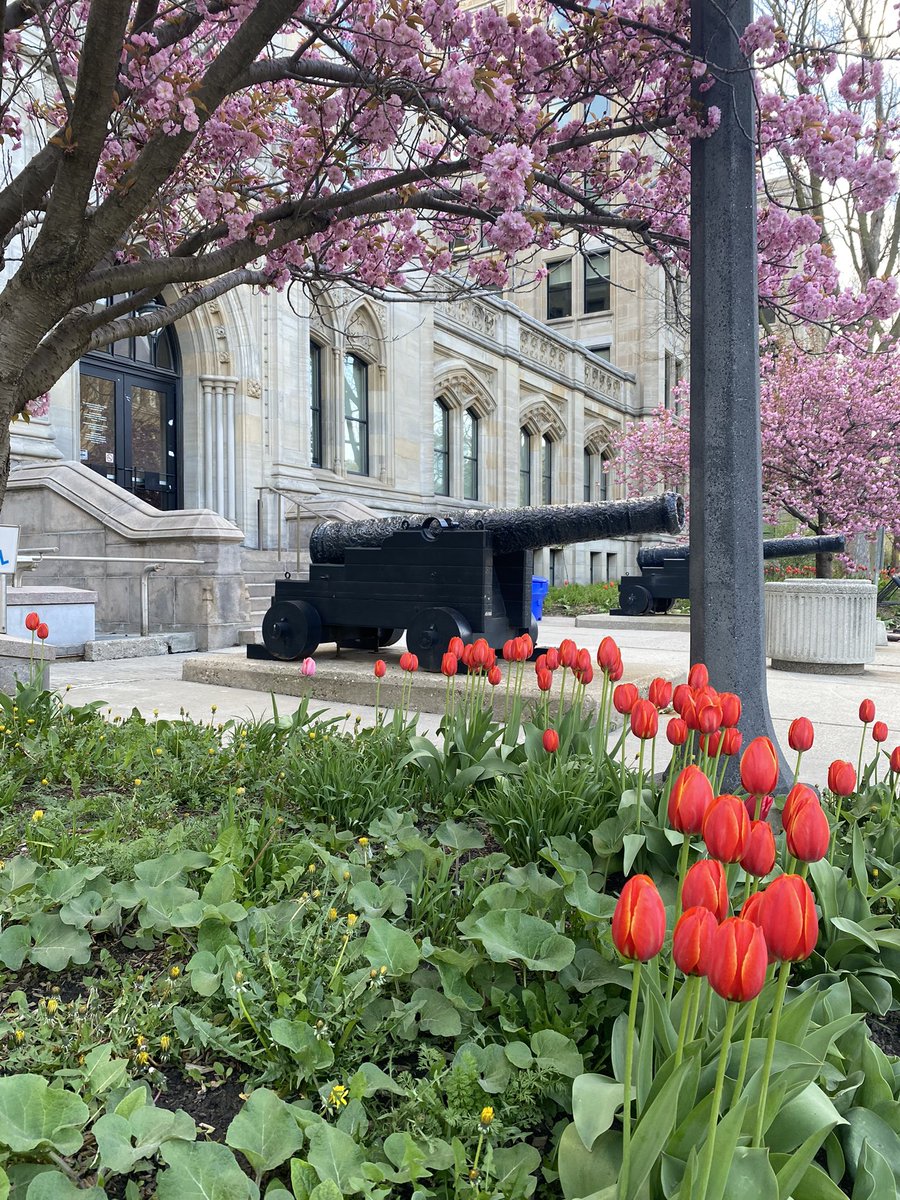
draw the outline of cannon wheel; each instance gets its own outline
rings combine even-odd
[[[420,664],[425,670],[436,672],[440,670],[442,656],[446,651],[451,638],[457,636],[465,641],[471,637],[471,628],[461,613],[451,608],[440,607],[426,609],[417,614],[407,629],[406,640],[408,649],[418,656]]]
[[[642,615],[651,610],[651,597],[649,591],[639,584],[628,583],[620,586],[620,608],[625,615],[632,616]]]
[[[654,598],[653,603],[653,609],[654,613],[661,614],[668,613],[674,605],[674,598]]]
[[[264,616],[262,626],[263,641],[266,648],[274,658],[286,661],[301,659],[313,654],[319,644],[322,633],[322,621],[317,609],[306,601],[294,601],[286,600],[274,603]]]
[[[379,628],[377,632],[378,643],[379,647],[388,647],[397,643],[403,635],[403,629]]]

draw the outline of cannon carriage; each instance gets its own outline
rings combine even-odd
[[[375,650],[398,641],[405,630],[407,645],[427,671],[438,671],[450,637],[484,637],[498,652],[509,638],[536,632],[530,609],[534,551],[547,546],[650,533],[678,533],[684,526],[684,508],[681,496],[669,492],[661,497],[597,504],[555,505],[507,510],[467,510],[445,517],[375,519],[361,522],[326,522],[313,529],[309,544],[311,563],[309,580],[276,579],[272,603],[262,622],[263,647],[248,647],[248,655],[291,661],[311,655],[320,643]]]
[[[630,617],[652,613],[668,613],[676,599],[689,599],[689,548],[684,546],[643,547],[638,553],[637,560],[641,574],[637,576],[622,576],[619,586],[619,612]],[[763,560],[844,551],[845,545],[844,535],[829,535],[816,537],[767,539],[763,541]]]

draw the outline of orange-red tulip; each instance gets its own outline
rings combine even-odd
[[[701,734],[700,741],[701,748],[708,756],[713,757],[717,755],[722,738],[722,731],[716,731],[706,734]]]
[[[736,727],[732,726],[725,729],[723,733],[723,742],[722,753],[730,757],[736,755],[740,751],[743,740],[743,735]]]
[[[719,700],[722,711],[722,724],[724,728],[729,729],[736,727],[739,723],[742,711],[742,704],[740,699],[736,694],[726,692],[720,693]]]
[[[870,699],[865,699],[860,703],[859,710],[859,719],[865,724],[869,724],[874,720],[875,714],[875,708],[874,701]]]
[[[790,748],[798,753],[808,751],[814,743],[814,729],[810,720],[805,717],[800,717],[793,720],[789,728],[788,739]]]
[[[818,936],[818,922],[813,894],[807,882],[797,874],[779,876],[765,889],[759,909],[760,919],[769,952],[775,959],[782,961],[800,961],[809,957],[815,947]]]
[[[593,670],[593,666],[590,653],[586,648],[581,648],[577,651],[574,669],[582,673],[587,672],[589,668],[592,676]]]
[[[711,943],[707,976],[712,989],[726,1000],[744,1002],[754,999],[761,991],[764,984],[768,960],[766,938],[762,929],[751,921],[738,917],[725,920],[717,929]]]
[[[571,639],[566,638],[560,643],[559,650],[560,665],[567,669],[571,669],[575,666],[577,655],[577,647],[575,642]]]
[[[828,788],[833,794],[844,797],[852,795],[856,787],[856,771],[851,762],[843,760],[836,760],[830,764],[828,772]]]
[[[647,875],[636,875],[627,880],[617,902],[612,921],[612,939],[619,953],[627,958],[647,961],[655,956],[663,945],[666,929],[666,916],[663,902],[652,880]]]
[[[692,696],[692,688],[687,684],[679,684],[674,688],[672,698],[672,706],[679,715],[683,715],[682,711],[685,699]]]
[[[558,750],[560,742],[558,732],[552,729],[546,729],[543,735],[542,741],[544,750],[550,753],[554,753]]]
[[[638,699],[631,710],[631,731],[641,740],[654,739],[658,731],[658,711],[656,707],[651,701]]]
[[[717,733],[722,724],[722,709],[718,702],[703,697],[696,708],[698,730],[705,734]]]
[[[42,622],[37,626],[36,633],[37,638],[43,641],[49,637],[49,627],[46,622]]]
[[[40,618],[38,612],[29,612],[25,618],[25,628],[30,632],[35,632],[40,624]]]
[[[749,874],[759,877],[767,876],[773,870],[776,854],[776,846],[773,830],[765,820],[751,820],[749,842],[746,850],[740,861],[742,868]]]
[[[722,863],[738,862],[746,851],[750,834],[750,818],[742,801],[734,795],[724,794],[715,798],[705,814],[701,833],[711,855]]]
[[[616,687],[613,692],[613,703],[616,711],[623,715],[629,714],[632,710],[639,697],[638,689],[634,684],[626,683]]]
[[[674,746],[678,746],[683,745],[687,738],[688,734],[688,729],[684,720],[679,717],[673,717],[667,722],[666,733],[667,741]]]
[[[889,733],[886,723],[880,721],[873,723],[872,732],[872,738],[877,743],[882,743],[887,740]]]
[[[384,660],[379,659],[375,661],[374,668],[374,674],[377,679],[383,678],[386,673],[387,667]]]
[[[899,745],[893,749],[890,756],[890,767],[892,772],[900,774],[900,745]]]
[[[504,644],[501,652],[502,656],[505,661],[514,661],[516,654],[515,639],[508,639]]]
[[[502,680],[502,674],[500,668],[495,663],[489,670],[487,674],[488,682],[492,687],[498,686]]]
[[[452,653],[456,656],[458,660],[462,660],[464,645],[463,641],[459,636],[455,636],[450,639],[448,646],[448,652]]]
[[[765,820],[770,812],[774,802],[774,796],[770,795],[764,796],[751,795],[746,798],[744,803],[751,821],[758,819]]]
[[[785,824],[786,845],[790,854],[799,861],[814,862],[823,859],[828,851],[831,835],[830,827],[826,814],[819,803],[807,803],[794,810],[791,820]]]
[[[750,742],[741,759],[740,768],[741,783],[749,794],[764,795],[775,791],[778,781],[779,767],[777,753],[771,740],[766,737],[757,737]]]
[[[536,672],[537,687],[542,691],[549,691],[552,687],[552,672],[546,668],[538,668]]]
[[[446,652],[442,657],[441,669],[441,673],[449,678],[456,675],[458,671],[458,661],[456,656],[450,652]]]
[[[682,893],[682,902],[685,908],[703,906],[713,913],[718,921],[723,920],[728,911],[728,895],[725,872],[721,863],[713,859],[703,859],[696,863],[686,872]]]
[[[701,831],[705,814],[713,800],[713,791],[710,779],[695,765],[691,764],[683,769],[675,781],[669,796],[667,815],[672,828],[688,835],[696,834]]]
[[[560,665],[560,659],[559,650],[555,647],[550,647],[546,653],[546,666],[551,672],[557,670]]]
[[[418,668],[418,656],[406,650],[401,656],[399,665],[402,670],[410,673],[415,672]]]
[[[800,809],[807,804],[819,805],[819,799],[813,789],[802,783],[797,783],[791,789],[786,798],[782,813],[782,822],[785,827],[789,825]]]
[[[612,637],[606,636],[601,640],[598,648],[596,657],[597,663],[602,670],[608,673],[621,659],[620,651],[616,643]]]
[[[534,650],[534,644],[530,634],[526,633],[520,636],[523,650],[523,661],[526,661],[532,654]]]
[[[709,682],[709,675],[708,670],[705,665],[700,662],[691,666],[688,676],[688,685],[692,688],[699,688],[708,686]]]
[[[616,663],[607,672],[609,680],[614,683],[618,682],[622,678],[624,671],[623,663],[620,656]]]
[[[707,907],[697,905],[685,910],[676,924],[673,937],[672,955],[676,965],[685,975],[707,975],[711,942],[718,927],[716,917]]]
[[[658,677],[653,679],[649,685],[648,694],[649,700],[660,710],[666,708],[671,702],[673,691],[673,687],[671,682],[663,678]]]

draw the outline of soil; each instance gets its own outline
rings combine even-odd
[[[900,1057],[900,1012],[892,1011],[882,1017],[873,1015],[867,1016],[867,1024],[873,1041],[886,1055]]]
[[[162,1072],[166,1080],[166,1089],[155,1096],[155,1105],[174,1111],[181,1108],[191,1116],[208,1139],[223,1142],[229,1124],[243,1105],[246,1094],[244,1090],[246,1077],[242,1064],[234,1063],[220,1064],[232,1072],[223,1080],[219,1071],[210,1074],[209,1079],[199,1083],[186,1077],[176,1066],[163,1067]]]

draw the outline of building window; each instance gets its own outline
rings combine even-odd
[[[367,475],[369,471],[368,423],[368,364],[355,354],[345,354],[344,361],[344,461],[348,473]]]
[[[611,343],[604,343],[599,345],[587,346],[588,350],[595,355],[611,363]]]
[[[547,319],[550,320],[572,316],[572,259],[548,264],[547,287]]]
[[[550,550],[549,563],[549,582],[552,587],[558,587],[568,582],[566,573],[565,554],[564,550],[560,548]]]
[[[542,449],[542,503],[547,504],[552,503],[552,475],[553,443],[549,435],[544,435]]]
[[[677,385],[682,381],[684,365],[682,360],[667,352],[665,356],[664,403],[665,409],[673,409],[676,413],[680,412],[680,404],[677,400],[676,393]]]
[[[610,251],[604,251],[586,255],[584,259],[584,313],[606,312],[610,310]]]
[[[595,480],[594,475],[595,466],[594,462],[595,456],[590,450],[584,449],[584,455],[583,478],[583,498],[585,502],[591,502],[594,498],[594,484]]]
[[[479,419],[476,413],[471,409],[467,409],[463,415],[463,497],[468,500],[478,500]]]
[[[314,341],[310,341],[310,461],[313,466],[321,467],[323,463],[322,450],[322,347]]]
[[[602,452],[599,461],[599,477],[598,481],[599,485],[599,501],[604,502],[610,499],[610,477],[609,468],[611,459],[606,452]]]
[[[526,428],[521,428],[520,433],[520,463],[519,502],[521,506],[529,506],[531,502],[531,434]]]
[[[450,489],[449,411],[444,402],[439,398],[434,401],[433,410],[434,475],[434,494],[439,495],[450,495]]]

